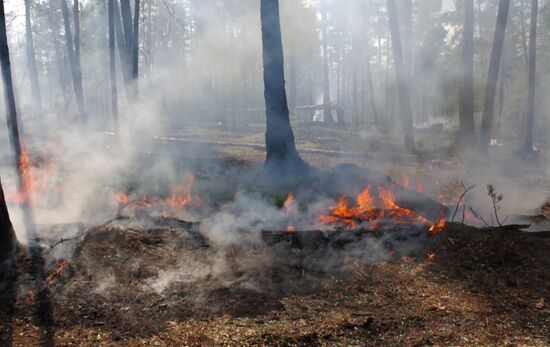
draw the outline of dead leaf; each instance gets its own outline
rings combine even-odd
[[[540,298],[540,300],[535,304],[535,308],[539,310],[543,310],[545,307],[545,302],[544,298]]]

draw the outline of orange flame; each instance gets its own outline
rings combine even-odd
[[[293,194],[292,193],[288,193],[287,197],[283,205],[283,209],[286,215],[289,215],[295,212],[295,198]]]
[[[156,209],[160,210],[160,214],[164,216],[173,214],[184,208],[191,206],[201,207],[201,199],[193,195],[193,190],[195,183],[195,176],[191,174],[185,174],[183,182],[173,187],[169,197],[165,199],[154,198],[144,195],[136,199],[132,199],[130,195],[126,192],[118,192],[114,193],[114,200],[122,207],[130,207],[134,213],[139,213],[149,209]]]
[[[438,233],[444,230],[446,226],[446,219],[444,214],[443,213],[440,217],[439,221],[435,224],[431,225],[428,231],[430,232],[428,233],[434,234]]]
[[[399,224],[408,223],[417,223],[430,226],[434,223],[423,217],[418,215],[413,211],[399,206],[396,201],[394,193],[391,187],[378,187],[378,198],[373,197],[371,187],[368,187],[356,197],[356,207],[350,207],[347,196],[341,196],[336,205],[330,209],[328,214],[321,215],[319,219],[322,224],[332,225],[341,225],[349,229],[357,228],[361,223],[368,222],[372,223],[370,227],[375,229],[379,227],[381,221],[386,220]],[[445,219],[443,215],[441,220],[430,229],[441,231],[444,227]]]
[[[69,264],[68,260],[64,259],[63,259],[58,262],[58,263],[57,267],[49,274],[46,280],[46,286],[48,287],[57,279],[59,279],[63,277],[63,271],[67,268]]]
[[[47,163],[38,170],[34,165],[23,141],[21,144],[21,153],[18,159],[18,165],[21,176],[21,181],[22,185],[17,193],[6,194],[6,201],[10,203],[19,204],[29,203],[33,205],[37,203],[40,197],[47,189],[53,170],[53,163]]]

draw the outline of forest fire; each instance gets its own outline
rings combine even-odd
[[[193,196],[193,190],[195,183],[195,176],[192,174],[186,174],[182,182],[172,188],[169,198],[164,198],[151,197],[144,195],[137,197],[133,197],[130,193],[121,191],[114,194],[114,200],[119,204],[120,208],[129,208],[135,214],[137,214],[154,211],[158,211],[161,216],[170,216],[176,214],[182,210],[192,206],[198,208],[202,206],[202,200],[197,196]]]
[[[6,199],[7,203],[20,204],[28,203],[35,206],[43,193],[44,194],[47,188],[53,173],[53,166],[51,163],[47,163],[39,170],[35,167],[30,155],[23,142],[21,145],[21,154],[18,163],[21,176],[22,187],[18,192],[6,194]]]
[[[391,187],[379,187],[375,189],[368,187],[356,197],[356,206],[350,206],[348,197],[341,196],[337,205],[330,209],[329,214],[321,215],[319,219],[322,224],[342,226],[348,229],[355,229],[364,223],[370,223],[370,227],[374,229],[378,229],[381,223],[404,224],[416,224],[429,226],[430,233],[436,233],[442,231],[445,226],[445,216],[443,215],[437,223],[431,221],[406,208],[400,207],[395,200],[395,195]],[[378,195],[374,195],[373,191],[377,191]]]

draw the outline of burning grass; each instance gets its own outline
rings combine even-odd
[[[363,223],[367,223],[368,227],[375,230],[378,229],[381,223],[390,224],[413,224],[429,226],[429,232],[434,233],[444,230],[445,224],[445,215],[443,214],[437,223],[432,222],[409,209],[400,207],[396,201],[393,187],[385,187],[381,186],[376,189],[378,193],[377,197],[373,195],[373,188],[368,187],[356,197],[356,206],[349,206],[349,199],[345,196],[341,196],[336,206],[330,209],[329,214],[322,214],[319,222],[330,225],[342,225],[349,229],[355,229]]]

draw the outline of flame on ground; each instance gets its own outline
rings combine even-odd
[[[114,200],[119,204],[121,208],[130,208],[135,214],[151,210],[160,211],[160,216],[168,216],[173,215],[182,210],[191,206],[199,208],[202,204],[201,199],[198,197],[193,195],[193,191],[195,184],[195,176],[192,174],[186,174],[182,182],[172,188],[171,192],[168,198],[163,199],[144,195],[134,198],[127,192],[118,192],[114,193]]]
[[[69,264],[68,260],[64,259],[63,259],[58,262],[58,263],[57,267],[47,276],[46,282],[46,286],[48,287],[57,279],[59,279],[63,277],[63,273],[65,269],[69,266]]]
[[[292,193],[288,193],[287,197],[283,205],[283,210],[286,215],[289,215],[295,212],[296,212],[295,198],[293,194]]]
[[[391,188],[383,187],[377,187],[378,195],[374,197],[372,187],[368,187],[356,197],[356,202],[355,206],[350,206],[349,199],[345,196],[340,197],[337,205],[330,209],[329,213],[320,216],[320,221],[322,224],[342,226],[349,229],[356,229],[360,224],[367,223],[371,223],[371,228],[378,229],[380,222],[385,222],[397,224],[413,224],[428,225],[430,233],[436,233],[442,231],[445,226],[445,218],[444,214],[436,224],[423,217],[418,215],[412,210],[400,207],[396,202],[394,193]]]
[[[34,205],[38,203],[41,197],[47,190],[54,170],[54,166],[52,162],[47,162],[39,168],[33,164],[31,157],[23,142],[21,144],[21,153],[18,162],[19,170],[21,174],[21,181],[22,185],[18,192],[6,194],[6,199],[7,203],[20,204],[28,203]]]

